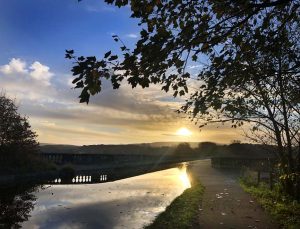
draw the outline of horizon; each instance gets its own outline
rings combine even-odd
[[[191,141],[193,142],[187,141],[165,141],[161,142],[143,142],[131,143],[117,144],[119,143],[111,144],[102,144],[102,143],[87,145],[79,145],[63,144],[47,143],[41,142],[38,144],[43,145],[58,145],[75,146],[84,146],[101,145],[135,145],[152,144],[162,144],[167,143],[165,144],[179,143],[177,144],[184,143],[192,144],[197,143],[207,143],[208,141]],[[214,143],[218,145],[222,145],[224,143],[221,143],[209,141],[209,144],[210,143]],[[241,142],[241,144],[250,144],[252,143]],[[227,144],[231,144],[234,142],[231,142]],[[224,145],[226,145],[225,143]]]

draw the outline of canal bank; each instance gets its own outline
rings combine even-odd
[[[199,224],[198,218],[199,210],[199,205],[202,201],[203,195],[205,189],[198,179],[190,174],[190,178],[192,186],[184,191],[181,195],[174,199],[170,205],[165,209],[165,211],[158,215],[154,221],[149,225],[144,228],[146,229],[179,229],[198,228]]]

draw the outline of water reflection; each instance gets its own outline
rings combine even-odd
[[[179,177],[182,182],[184,188],[186,189],[191,187],[191,184],[190,179],[187,172],[187,166],[185,163],[184,166],[180,169],[180,173]]]
[[[36,186],[24,185],[19,185],[17,186],[8,187],[4,188],[0,188],[0,228],[21,228],[21,224],[25,221],[27,221],[30,216],[31,211],[34,209],[34,205],[37,197],[33,193],[38,189]]]
[[[23,190],[13,190],[13,192],[8,190],[1,194],[1,215],[0,226],[8,226],[3,228],[17,228],[21,226],[24,228],[86,228],[141,228],[153,220],[172,200],[183,192],[186,188],[190,187],[190,182],[187,173],[187,168],[185,164],[180,168],[174,168],[108,183],[86,184],[76,184],[76,177],[73,184],[66,185],[58,178],[54,184],[38,190],[34,188]],[[92,179],[88,176],[83,177],[78,177],[77,180],[85,181],[89,182]],[[99,180],[106,180],[106,176],[98,177]]]

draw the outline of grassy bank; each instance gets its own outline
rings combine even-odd
[[[153,223],[145,227],[147,229],[186,229],[191,228],[197,224],[197,219],[199,212],[199,204],[202,198],[204,192],[204,188],[198,180],[195,180],[191,188],[185,190],[182,195],[178,196],[166,209],[166,210],[157,216]]]
[[[242,187],[245,191],[249,193],[260,203],[263,208],[271,214],[274,218],[276,220],[281,224],[283,228],[293,229],[300,228],[300,203],[292,200],[286,196],[281,193],[277,187],[272,190],[270,190],[267,185],[262,183],[258,186],[256,185],[250,184],[242,180],[241,179],[240,183]]]

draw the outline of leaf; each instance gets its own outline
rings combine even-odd
[[[80,103],[82,103],[86,102],[88,104],[90,96],[89,92],[88,94],[88,89],[86,86],[82,91],[79,97],[80,99]]]
[[[79,77],[75,78],[72,82],[72,84],[74,84],[81,79],[82,79],[82,77]]]
[[[179,93],[180,96],[183,96],[185,94],[184,90],[181,90]]]
[[[108,60],[111,61],[118,59],[118,56],[116,55],[111,56]]]
[[[74,50],[65,50],[67,54],[72,54],[70,55],[74,54]]]
[[[111,51],[110,51],[106,53],[105,52],[104,58],[108,58],[111,54]]]
[[[192,57],[192,59],[193,61],[197,61],[198,58],[196,54],[195,53]]]
[[[77,59],[80,61],[84,61],[86,59],[82,56],[81,56]]]
[[[79,83],[78,81],[75,87],[76,88],[83,88],[84,86],[83,81],[79,81]]]

